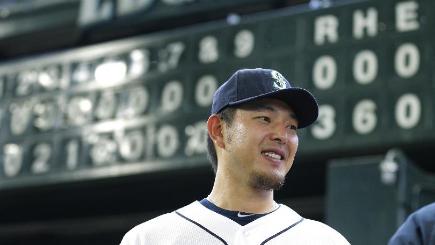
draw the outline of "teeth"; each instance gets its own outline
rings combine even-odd
[[[266,156],[279,160],[281,160],[281,156],[273,152],[267,152],[263,154],[267,155]]]

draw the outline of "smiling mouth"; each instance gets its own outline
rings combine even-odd
[[[273,159],[274,160],[283,160],[283,156],[281,156],[281,155],[274,152],[262,152],[262,154],[269,158]]]

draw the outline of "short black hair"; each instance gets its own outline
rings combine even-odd
[[[207,143],[207,148],[208,158],[212,166],[214,173],[216,173],[218,165],[216,150],[213,142],[209,135],[208,134]],[[217,114],[219,118],[223,121],[229,126],[231,126],[232,122],[233,122],[236,109],[235,107],[227,107]]]

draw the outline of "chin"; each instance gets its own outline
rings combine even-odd
[[[285,175],[283,175],[279,173],[268,173],[270,174],[264,173],[256,172],[251,175],[251,186],[255,188],[255,189],[268,190],[278,190],[284,185],[285,181]]]

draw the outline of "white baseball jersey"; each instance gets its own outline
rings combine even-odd
[[[303,218],[290,208],[285,205],[281,204],[278,209],[243,226],[226,217],[215,212],[205,207],[197,201],[173,212],[162,215],[141,224],[135,227],[126,233],[120,245],[169,245],[173,244],[194,245],[221,245],[225,244],[232,245],[275,245],[280,244],[303,245],[348,245],[349,243],[342,235],[330,227],[322,223],[315,221]]]

